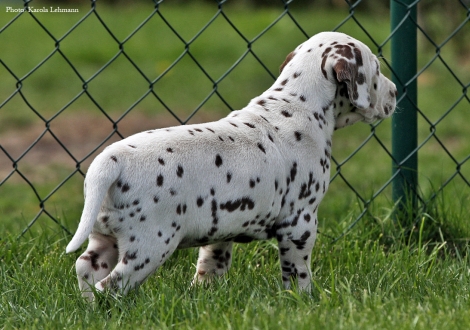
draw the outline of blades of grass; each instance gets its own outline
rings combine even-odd
[[[439,251],[444,248],[447,244],[448,243],[444,242],[440,244],[439,244],[435,247],[431,253],[431,254],[426,262],[421,265],[423,266],[429,263],[429,265],[426,272],[426,278],[429,278],[431,274],[431,270],[432,270],[438,256]]]
[[[422,251],[422,244],[423,234],[425,219],[424,215],[421,220],[420,228],[419,229],[418,246],[418,259],[421,255]]]
[[[315,288],[316,288],[320,295],[320,302],[327,305],[328,299],[329,301],[326,288],[325,290],[324,290],[317,281],[313,280],[312,281],[312,282]]]
[[[336,302],[337,298],[336,285],[336,275],[334,270],[333,265],[331,258],[329,259],[330,271],[330,276],[331,294],[331,300],[334,302]]]

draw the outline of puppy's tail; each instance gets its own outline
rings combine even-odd
[[[85,196],[85,200],[83,212],[76,232],[72,239],[66,247],[66,253],[75,252],[87,238],[91,232],[96,221],[103,201],[110,187],[120,176],[121,168],[116,157],[111,155],[105,150],[102,154],[98,155],[92,163],[89,168],[86,175],[84,192]]]

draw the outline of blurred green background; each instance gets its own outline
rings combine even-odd
[[[37,220],[29,233],[34,236],[37,231],[60,232],[60,228],[52,218],[74,232],[81,212],[83,175],[91,160],[104,147],[96,148],[105,140],[104,146],[120,139],[114,128],[123,136],[151,128],[216,120],[245,105],[272,84],[286,55],[309,36],[321,31],[337,29],[363,41],[381,58],[383,73],[390,77],[390,26],[388,1],[359,1],[352,10],[345,1],[295,1],[286,13],[284,3],[267,1],[229,1],[220,5],[211,1],[164,1],[156,11],[152,1],[137,1],[130,5],[123,1],[97,1],[93,11],[89,1],[32,1],[29,5],[35,8],[77,8],[79,13],[7,13],[5,7],[22,8],[22,1],[2,2],[0,9],[0,199],[1,231],[17,235],[33,220]],[[452,214],[470,214],[470,178],[468,120],[470,109],[467,91],[470,79],[470,26],[466,23],[468,12],[459,2],[424,1],[419,7],[419,101],[419,143],[427,140],[432,129],[437,133],[419,151],[419,183],[424,199],[446,184],[439,198],[448,210],[437,220],[443,223],[453,221]],[[361,213],[363,206],[350,187],[367,200],[383,187],[391,177],[390,140],[391,120],[386,120],[374,129],[367,125],[359,124],[334,133],[333,156],[340,163],[347,160],[339,169],[332,167],[333,184],[320,208],[321,232],[336,237]],[[370,207],[371,219],[387,219],[392,208],[391,189],[388,185]],[[460,220],[456,225],[464,237],[468,232],[468,224]]]

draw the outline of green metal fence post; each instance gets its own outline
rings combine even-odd
[[[392,197],[395,203],[401,200],[400,209],[406,202],[410,202],[414,209],[416,205],[417,171],[417,154],[416,150],[417,144],[417,86],[416,79],[412,79],[417,71],[417,28],[416,24],[417,12],[416,0],[391,0],[391,30],[395,32],[391,40],[391,53],[393,80],[398,90],[398,108],[392,119],[392,154],[396,162],[393,162],[392,170],[393,174],[399,172],[393,180]],[[408,197],[412,200],[407,201]]]

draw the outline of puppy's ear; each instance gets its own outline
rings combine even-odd
[[[284,68],[292,59],[295,55],[296,54],[293,50],[293,52],[289,53],[284,61],[281,65],[279,70],[281,74]]]
[[[359,61],[356,57],[355,61],[351,62],[343,58],[339,58],[333,65],[333,69],[336,74],[336,78],[338,82],[345,82],[347,86],[350,101],[356,108],[365,109],[369,108],[371,99],[368,84],[371,82],[368,82],[362,68],[362,57]]]

